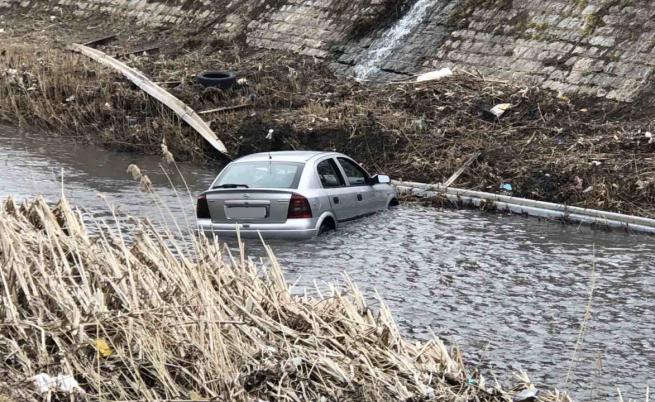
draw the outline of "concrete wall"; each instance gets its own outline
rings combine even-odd
[[[655,3],[650,0],[434,0],[428,15],[379,66],[388,72],[415,73],[445,66],[476,71],[489,76],[535,83],[564,93],[575,92],[624,101],[634,100],[652,90],[651,80],[655,63]],[[79,15],[102,12],[129,16],[148,24],[188,24],[207,23],[220,35],[229,39],[242,35],[251,46],[282,50],[327,59],[338,73],[351,74],[352,66],[367,58],[367,51],[414,1],[374,0],[245,0],[241,1],[181,0],[158,1],[148,0],[53,0],[48,2],[33,0],[0,0],[0,7],[62,8]]]

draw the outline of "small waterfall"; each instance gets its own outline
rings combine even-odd
[[[375,41],[368,50],[362,61],[354,67],[355,76],[357,80],[364,80],[373,73],[379,70],[380,64],[390,56],[392,52],[400,46],[404,38],[414,30],[425,18],[434,0],[418,0],[406,14],[394,24],[392,28],[386,31],[381,38]]]

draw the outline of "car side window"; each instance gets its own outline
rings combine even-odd
[[[341,187],[345,186],[345,181],[340,172],[334,160],[330,158],[322,161],[318,163],[317,168],[317,172],[321,182],[324,188],[330,188]]]
[[[360,167],[356,164],[349,160],[345,158],[338,158],[339,162],[341,165],[351,186],[356,186],[367,185],[367,180],[368,176],[366,172]]]

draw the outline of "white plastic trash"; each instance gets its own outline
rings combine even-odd
[[[56,392],[75,393],[84,394],[85,392],[79,385],[72,375],[68,375],[58,374],[55,378],[45,373],[40,373],[31,378],[33,381],[37,390],[41,394],[45,394],[51,392]]]
[[[491,113],[498,118],[499,118],[508,110],[512,108],[512,104],[508,103],[503,103],[501,104],[495,105],[494,107],[490,109]]]
[[[454,75],[451,69],[446,67],[441,69],[422,74],[417,77],[416,82],[421,82],[434,80],[438,80],[447,77]]]

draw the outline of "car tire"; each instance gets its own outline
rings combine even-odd
[[[232,72],[216,71],[205,71],[198,75],[196,79],[198,83],[205,87],[212,87],[226,90],[232,87],[236,82],[236,74]]]
[[[326,218],[321,224],[319,228],[318,235],[318,236],[323,235],[328,232],[336,229],[334,227]]]

